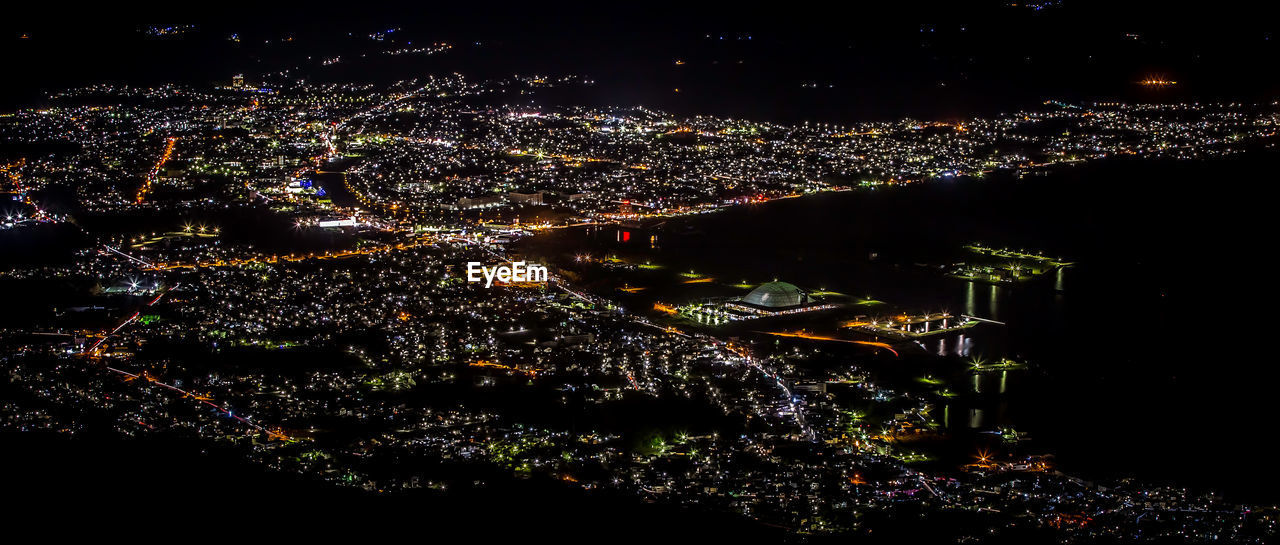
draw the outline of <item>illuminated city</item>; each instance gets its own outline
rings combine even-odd
[[[860,33],[797,16],[813,33],[767,16],[682,15],[667,28],[639,7],[587,13],[409,9],[348,17],[341,13],[113,18],[69,22],[34,10],[3,23],[13,83],[0,110],[0,281],[6,303],[0,327],[0,425],[13,487],[43,520],[115,520],[127,527],[169,523],[197,535],[208,512],[262,519],[273,535],[317,530],[316,519],[350,516],[353,533],[410,523],[488,541],[486,531],[547,540],[651,539],[882,543],[1274,543],[1280,502],[1268,447],[1274,371],[1265,336],[1271,299],[1265,260],[1280,119],[1279,49],[1263,19],[1202,35],[1194,22],[1053,1],[865,13]]]

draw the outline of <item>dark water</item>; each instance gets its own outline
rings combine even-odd
[[[811,289],[824,288],[860,297],[871,296],[900,311],[946,310],[1004,321],[1006,326],[984,324],[963,334],[925,340],[921,352],[953,358],[1012,356],[1034,363],[1034,371],[967,377],[953,388],[971,395],[934,414],[958,430],[1010,425],[1032,435],[1031,451],[1055,453],[1063,470],[1091,477],[1134,476],[1226,491],[1233,497],[1275,500],[1277,479],[1259,467],[1267,454],[1274,370],[1265,314],[1275,301],[1269,267],[1263,264],[1267,215],[1257,186],[1206,186],[1205,180],[1250,180],[1275,156],[1261,155],[1239,160],[1203,163],[1117,162],[1065,170],[1051,176],[1001,180],[942,182],[915,187],[822,195],[731,209],[700,217],[671,220],[658,231],[640,233],[623,244],[611,233],[558,232],[525,245],[528,252],[549,256],[591,252],[654,261],[675,270],[693,270],[729,282],[783,280]],[[926,265],[963,259],[962,245],[976,241],[996,246],[1039,250],[1077,262],[1058,276],[1013,288],[948,278]],[[677,301],[712,295],[675,283],[652,297]]]
[[[326,193],[326,195],[335,205],[347,207],[352,207],[361,206],[358,200],[355,196],[348,188],[345,182],[345,173],[336,171],[328,171],[313,175],[314,180]]]

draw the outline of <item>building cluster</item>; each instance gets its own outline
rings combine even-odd
[[[1081,106],[1050,101],[1039,110],[946,122],[903,120],[851,124],[781,124],[706,116],[680,117],[643,108],[540,107],[536,97],[552,89],[591,84],[581,77],[516,76],[498,80],[470,81],[456,74],[402,81],[391,85],[318,83],[296,80],[206,88],[172,85],[150,88],[97,85],[53,94],[53,106],[0,115],[0,140],[36,143],[48,149],[5,173],[21,177],[23,194],[54,187],[71,189],[86,209],[107,212],[134,207],[197,208],[235,202],[269,202],[278,209],[332,209],[333,190],[315,184],[316,172],[343,171],[342,186],[353,195],[349,203],[435,222],[470,217],[467,211],[548,206],[563,211],[562,219],[689,213],[735,204],[817,191],[981,176],[997,170],[1027,171],[1065,163],[1120,157],[1195,159],[1234,154],[1272,141],[1279,119],[1273,107],[1229,103],[1142,105],[1103,103]]]
[[[0,139],[44,146],[3,171],[24,207],[56,189],[70,189],[86,219],[155,218],[152,226],[97,229],[70,262],[2,269],[0,281],[16,285],[53,278],[91,290],[110,304],[102,308],[60,309],[34,326],[0,329],[5,400],[0,403],[0,429],[185,437],[230,445],[265,467],[373,492],[450,488],[463,467],[488,466],[521,476],[550,476],[580,488],[621,490],[643,498],[722,510],[804,533],[866,532],[876,517],[911,511],[948,512],[974,520],[972,539],[1009,527],[1091,539],[1182,538],[1262,543],[1275,533],[1275,511],[1230,504],[1210,495],[1134,483],[1092,484],[1058,472],[1041,458],[978,461],[963,471],[936,471],[912,445],[943,425],[938,394],[885,387],[862,361],[812,365],[820,351],[785,350],[661,326],[554,276],[548,284],[483,286],[466,282],[466,263],[510,258],[482,223],[499,213],[556,210],[558,223],[695,212],[808,192],[949,179],[1118,156],[1204,159],[1270,143],[1280,119],[1274,109],[1229,104],[1133,106],[1047,104],[1037,111],[943,123],[913,121],[788,125],[704,116],[682,118],[642,108],[600,109],[530,105],[547,88],[591,84],[582,78],[529,76],[474,82],[453,74],[389,85],[316,83],[286,79],[209,88],[92,86],[58,93],[53,106],[0,115]],[[282,238],[316,236],[324,243],[306,250],[228,238],[234,226],[190,219],[230,214],[261,215],[288,226]],[[775,282],[735,303],[745,312],[772,316],[807,310],[815,303],[793,286]],[[952,318],[939,315],[912,324],[925,331]]]

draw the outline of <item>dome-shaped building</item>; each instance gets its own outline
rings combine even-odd
[[[781,309],[800,306],[809,303],[809,296],[796,286],[785,282],[769,282],[755,288],[740,300],[741,303],[764,309]]]

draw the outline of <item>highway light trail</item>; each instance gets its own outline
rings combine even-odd
[[[160,157],[151,170],[146,176],[142,185],[137,192],[136,199],[136,204],[142,204],[146,196],[151,190],[152,183],[157,179],[161,170],[171,157],[179,137],[167,137],[165,147]]]
[[[235,414],[231,409],[213,402],[210,397],[183,389],[156,379],[144,373],[138,374],[108,366],[106,365],[105,370],[127,377],[126,382],[142,378],[148,383],[156,385],[195,400],[214,409],[219,413],[236,420],[250,427],[259,432],[266,433],[270,438],[282,440],[289,438],[281,432],[264,427],[244,417]]]
[[[143,265],[147,267],[154,267],[153,264],[145,260],[131,256],[122,252],[117,249],[108,245],[104,246],[106,250],[119,255],[128,259],[132,261]]]
[[[859,341],[811,334],[804,332],[777,332],[755,331],[758,333],[780,337],[797,338],[812,340],[835,342],[839,342],[869,346],[888,350],[900,358],[900,354],[888,343],[871,341]]]
[[[246,418],[236,414],[230,409],[213,402],[210,397],[183,389],[156,379],[144,373],[138,374],[108,366],[103,367],[108,371],[126,377],[126,382],[142,378],[148,383],[156,385],[195,400],[214,409],[218,412],[236,420],[259,432],[266,433],[271,439],[289,439],[284,434],[277,430],[272,430],[253,422]],[[112,331],[106,334],[91,347],[81,352],[81,355],[86,355],[90,357],[97,357],[97,350],[102,343],[126,326],[132,323],[139,318],[142,311],[138,311],[115,327]],[[151,307],[160,301],[169,291],[157,295],[145,307]]]

